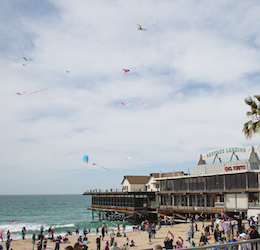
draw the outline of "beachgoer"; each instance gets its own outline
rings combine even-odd
[[[194,247],[196,247],[195,242],[192,240],[191,246]]]
[[[73,250],[81,250],[82,248],[82,243],[78,242],[74,244]]]
[[[205,246],[207,243],[207,239],[203,233],[201,233],[200,242],[203,242]]]
[[[256,227],[253,225],[251,226],[250,227],[250,234],[249,232],[250,239],[253,239],[260,238],[260,236],[257,230],[256,231]]]
[[[26,229],[27,228],[23,227],[22,232],[22,238],[24,241],[26,233]]]
[[[6,250],[9,250],[11,242],[11,240],[9,239],[7,240],[6,241]]]
[[[238,233],[239,234],[243,233],[242,232],[242,218],[239,216],[233,218],[237,221]]]
[[[54,239],[54,230],[51,226],[51,239]]]
[[[40,230],[41,233],[45,232],[44,231],[44,227],[45,226],[41,225]]]
[[[78,224],[75,228],[76,234],[77,235],[79,235],[79,228]]]
[[[239,244],[238,250],[251,250],[251,244],[249,243],[241,243],[243,244]],[[242,241],[246,241],[247,239],[247,235],[244,233],[243,233],[239,235],[241,237]]]
[[[107,241],[106,243],[105,250],[109,250],[109,242]]]
[[[113,228],[112,231],[110,234],[110,238],[111,238],[110,242],[110,246],[112,246],[114,242],[115,234]]]
[[[124,221],[122,228],[123,228],[123,233],[125,233],[125,231],[126,225]]]
[[[100,250],[101,248],[101,236],[98,236],[96,239],[97,250]]]
[[[180,237],[177,238],[181,239],[177,241],[176,244],[176,249],[184,248],[183,247],[183,239]]]
[[[103,225],[101,231],[102,236],[102,240],[104,240],[105,234],[105,225]]]
[[[43,242],[39,241],[37,243],[37,250],[42,250],[42,243]]]
[[[162,246],[158,244],[154,246],[153,249],[154,250],[162,250]]]
[[[156,231],[156,227],[155,223],[152,223],[151,230],[152,228],[152,238],[156,239],[155,238]]]
[[[32,237],[32,250],[34,250],[35,242],[36,241],[35,232]]]
[[[46,249],[47,245],[47,239],[45,239],[43,245],[43,249]]]
[[[59,250],[60,248],[60,237],[58,236],[56,240],[55,249],[55,250]]]
[[[77,240],[77,241],[82,243],[82,236],[80,235]]]
[[[147,231],[148,233],[149,242],[151,242],[151,240],[152,230],[150,226]]]
[[[130,247],[134,247],[135,246],[135,242],[132,240],[131,239]]]
[[[9,230],[7,232],[7,240],[11,240],[10,239],[11,234]]]
[[[3,231],[4,230],[0,229],[0,237],[2,240],[3,243]]]
[[[117,242],[114,242],[112,248],[111,246],[111,250],[119,250],[121,249],[117,246]]]
[[[168,231],[165,236],[165,239],[164,244],[166,249],[173,249],[173,245],[174,235],[169,231]],[[170,234],[171,236],[171,240],[168,235]]]
[[[97,225],[96,227],[96,235],[98,235],[99,231],[99,227]]]
[[[190,241],[192,237],[192,230],[190,225],[187,233],[188,242],[191,243]]]
[[[233,238],[235,237],[232,235],[231,234],[229,241],[228,239],[228,243],[237,242],[237,240]],[[234,250],[232,249],[236,246],[232,245],[231,245],[231,250]]]

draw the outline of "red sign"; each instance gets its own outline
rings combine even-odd
[[[245,165],[241,165],[239,166],[228,166],[230,167],[226,166],[225,169],[225,171],[242,170],[245,170],[246,168],[246,166]]]

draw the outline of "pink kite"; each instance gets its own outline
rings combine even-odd
[[[121,69],[126,73],[130,71],[132,71],[138,68],[143,66],[142,60],[140,64],[141,65],[128,69],[123,69],[125,68]]]
[[[31,95],[44,90],[49,90],[46,88],[42,89],[41,89],[37,91],[27,94],[26,93],[25,91],[23,94],[19,93],[15,93],[18,95]]]
[[[133,106],[140,106],[145,104],[147,102],[143,102],[139,104],[133,104]],[[121,103],[122,105],[126,107],[127,106],[131,105],[131,103],[126,104],[122,102]]]

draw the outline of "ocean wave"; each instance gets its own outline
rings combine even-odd
[[[73,224],[64,224],[66,225],[61,225],[51,226],[55,229],[56,228],[65,228],[68,227],[66,228],[75,227],[75,225]]]

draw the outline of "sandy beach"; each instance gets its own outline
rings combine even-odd
[[[182,237],[184,241],[184,247],[191,247],[187,240],[187,233],[190,223],[186,223],[184,224],[176,224],[172,226],[164,226],[159,230],[155,233],[155,239],[153,239],[149,243],[148,233],[145,231],[134,231],[126,232],[126,236],[129,238],[129,242],[133,239],[135,243],[135,247],[129,247],[129,249],[137,250],[142,249],[150,249],[157,244],[164,246],[164,239],[167,232],[171,231],[174,236],[174,245],[178,237]],[[31,239],[27,238],[28,239],[22,240],[22,239],[11,242],[10,249],[17,250],[32,250],[32,244]],[[194,238],[192,239],[198,247],[201,234],[204,231],[202,227],[202,222],[198,222],[198,231],[194,231]],[[97,235],[88,235],[88,241],[87,245],[89,250],[93,249],[93,250],[97,249],[96,245],[96,241]],[[69,236],[70,243],[60,243],[60,249],[62,249],[69,245],[73,246],[77,242],[78,236]],[[115,240],[121,248],[126,242],[126,237],[116,237]],[[106,241],[110,242],[110,238],[108,233],[105,237],[103,241],[101,241],[101,249],[105,248]],[[48,239],[47,247],[51,245],[55,249],[55,242],[50,242]],[[212,236],[208,243],[214,244],[214,239]],[[0,243],[3,247],[6,250],[4,241],[3,243]],[[206,221],[205,226],[210,225],[210,223]],[[116,232],[116,228],[112,228],[115,230]]]

